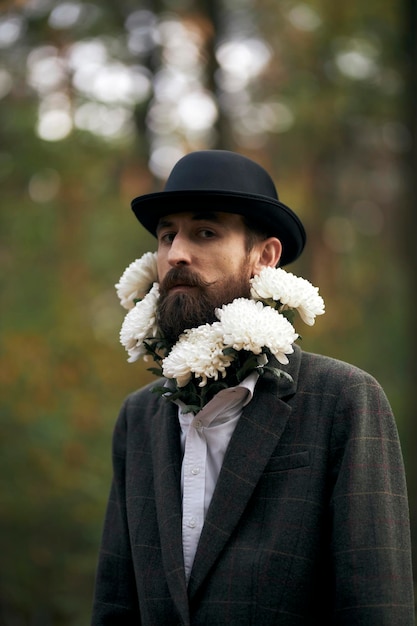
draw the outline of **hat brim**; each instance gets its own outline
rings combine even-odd
[[[280,262],[281,266],[289,264],[297,259],[305,246],[306,234],[303,225],[295,213],[287,206],[279,201],[264,196],[223,191],[210,190],[200,191],[190,190],[164,191],[140,196],[134,199],[131,204],[133,212],[139,221],[151,234],[155,236],[158,223],[161,217],[172,213],[189,212],[212,211],[239,214],[249,219],[270,236],[275,236],[281,241],[283,250]]]

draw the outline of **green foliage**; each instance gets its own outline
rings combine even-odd
[[[117,339],[123,316],[113,288],[124,267],[156,244],[139,228],[129,210],[130,199],[156,186],[147,166],[152,133],[146,121],[147,99],[132,105],[130,133],[114,140],[78,128],[60,141],[46,141],[36,133],[42,97],[28,81],[29,52],[53,45],[63,57],[73,42],[99,39],[112,59],[130,65],[145,64],[153,78],[160,62],[158,47],[135,55],[128,50],[126,20],[138,7],[136,2],[86,2],[84,18],[68,27],[54,27],[49,16],[57,3],[3,2],[0,19],[22,18],[20,37],[2,49],[0,73],[0,258],[1,262],[0,375],[1,456],[0,465],[0,624],[80,626],[89,622],[96,558],[111,473],[110,444],[114,422],[124,395],[154,378],[141,364],[128,365]],[[408,277],[400,228],[406,217],[401,166],[410,142],[404,120],[404,88],[401,13],[397,2],[374,0],[363,3],[308,2],[320,25],[311,29],[315,17],[300,13],[308,4],[262,0],[247,4],[247,15],[234,3],[225,3],[222,11],[213,3],[208,17],[205,3],[194,3],[192,13],[183,2],[177,15],[201,29],[203,45],[201,60],[212,54],[212,22],[223,36],[240,24],[245,37],[257,23],[257,36],[267,42],[274,59],[241,98],[256,114],[264,103],[285,105],[294,117],[292,127],[244,134],[242,102],[235,101],[222,113],[208,145],[240,150],[262,163],[275,175],[281,199],[301,215],[308,233],[308,245],[294,272],[317,284],[326,302],[326,315],[304,334],[303,348],[322,352],[356,363],[374,374],[382,383],[396,412],[401,435],[408,435],[411,421],[405,399],[415,383],[409,375],[409,326],[414,323],[407,309],[407,291],[415,277]],[[72,84],[69,71],[63,89],[73,110],[89,98]],[[208,146],[191,132],[180,139],[184,150]],[[157,10],[174,12],[173,4],[160,2]],[[375,66],[368,78],[353,74]],[[217,84],[218,102],[225,102],[225,95]],[[213,76],[207,77],[207,89],[215,86]],[[9,90],[3,69],[13,78]],[[255,119],[265,121],[271,110]],[[218,68],[213,57],[207,67]]]

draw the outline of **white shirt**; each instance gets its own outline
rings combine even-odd
[[[205,518],[217,481],[227,447],[244,407],[252,399],[254,388],[259,375],[254,372],[238,386],[222,390],[195,416],[191,413],[183,413],[184,405],[181,401],[176,401],[179,407],[178,416],[181,428],[181,444],[183,455],[181,479],[182,495],[182,524],[184,560],[186,577],[188,581]]]

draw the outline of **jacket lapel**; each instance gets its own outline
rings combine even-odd
[[[162,557],[167,582],[173,602],[175,603],[184,625],[189,625],[189,614],[187,592],[184,569],[182,542],[182,513],[180,481],[181,467],[181,456],[179,426],[176,406],[171,403],[161,400],[160,409],[153,418],[153,435],[152,439],[153,453],[155,496]]]
[[[188,591],[190,599],[194,596],[206,576],[218,557],[238,523],[269,460],[281,436],[291,412],[290,406],[280,398],[291,395],[295,392],[300,362],[300,352],[298,347],[289,364],[286,368],[292,379],[280,378],[267,374],[258,381],[253,399],[245,408],[235,430],[225,456],[223,464],[203,528],[188,586]]]

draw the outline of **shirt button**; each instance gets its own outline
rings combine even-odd
[[[193,467],[191,470],[191,474],[194,475],[198,475],[200,472],[200,468],[198,467]]]
[[[196,420],[194,424],[194,426],[197,430],[201,430],[203,428],[203,424],[201,420]]]
[[[196,526],[196,519],[194,518],[190,518],[188,522],[188,527],[191,528],[195,528]]]

